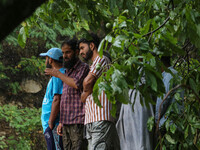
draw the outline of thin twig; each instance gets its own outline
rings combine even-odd
[[[174,64],[173,68],[175,68],[177,63],[178,63],[181,58],[181,56],[179,56],[179,57]]]
[[[164,21],[162,25],[161,25],[156,29],[142,36],[143,37],[150,35],[151,35],[148,40],[148,42],[149,42],[153,33],[157,31],[161,28],[169,21],[170,17],[168,16],[166,20]],[[127,47],[126,49],[128,49],[132,43],[131,41],[130,43]],[[134,44],[134,46],[135,46],[135,45]]]
[[[153,33],[152,32],[148,39],[148,44],[151,38]]]
[[[178,85],[170,90],[165,96],[160,105],[159,108],[158,121],[156,127],[156,132],[160,130],[157,129],[159,129],[159,125],[161,117],[161,107],[169,95],[175,90],[182,86],[180,83],[179,85]]]
[[[187,51],[187,61],[188,69],[187,70],[189,75],[189,68],[190,64],[189,59],[189,51]]]
[[[164,21],[162,25],[161,25],[156,29],[142,36],[143,37],[150,35],[157,31],[161,28],[169,21],[170,17],[168,16],[166,20]]]

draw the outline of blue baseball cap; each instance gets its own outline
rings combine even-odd
[[[63,58],[62,50],[58,48],[53,48],[49,49],[46,53],[40,53],[40,56],[44,57],[47,56],[55,60],[62,62]]]

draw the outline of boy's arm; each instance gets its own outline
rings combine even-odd
[[[50,117],[48,122],[50,129],[53,129],[54,125],[54,122],[60,110],[60,103],[61,95],[59,94],[55,94],[54,97],[52,104],[51,112]]]

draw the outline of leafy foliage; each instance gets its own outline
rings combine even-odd
[[[159,146],[163,149],[192,149],[199,148],[199,101],[199,93],[200,89],[199,84],[199,68],[200,64],[198,59],[199,55],[200,41],[200,0],[150,0],[146,1],[142,0],[98,0],[84,0],[80,1],[74,0],[51,0],[46,4],[42,5],[33,16],[24,21],[20,27],[18,41],[21,47],[25,47],[28,40],[34,38],[46,41],[45,47],[58,46],[58,42],[62,37],[67,36],[71,37],[75,36],[79,38],[84,32],[92,31],[97,33],[103,38],[98,49],[101,56],[104,50],[108,50],[112,57],[113,61],[106,75],[98,79],[94,87],[93,94],[96,102],[98,103],[98,94],[104,89],[113,106],[112,114],[115,115],[117,101],[124,103],[129,103],[128,98],[128,89],[135,89],[145,100],[145,104],[150,103],[155,104],[156,97],[162,96],[165,92],[161,74],[162,70],[169,71],[160,60],[161,56],[171,56],[172,64],[177,71],[181,79],[172,81],[171,85],[177,85],[176,89],[171,88],[172,92],[168,94],[177,98],[177,102],[171,105],[167,114],[168,118],[165,124],[166,134],[159,136]],[[184,91],[184,112],[180,115],[176,105],[181,101],[178,94],[181,87]],[[149,126],[152,130],[152,117],[149,121]],[[0,64],[0,68],[5,69],[3,65]]]
[[[43,131],[42,130],[41,127],[41,123],[40,119],[41,109],[31,108],[32,109],[28,108],[19,109],[17,106],[9,104],[11,105],[5,105],[0,107],[0,120],[5,120],[5,122],[9,124],[9,128],[11,128],[12,134],[9,134],[9,137],[2,136],[0,139],[1,139],[0,146],[1,149],[8,148],[9,150],[16,149],[20,149],[29,150],[35,148],[33,147],[38,147],[38,143],[37,138],[39,138],[39,132]]]
[[[21,79],[17,81],[15,80],[11,80],[14,78],[11,78],[17,74],[25,75],[25,77],[28,73],[29,77],[31,76],[38,76],[42,73],[44,72],[45,66],[44,60],[37,58],[34,56],[30,57],[32,58],[21,58],[21,60],[18,64],[14,64],[14,66],[10,66],[6,67],[1,63],[0,64],[0,72],[1,70],[0,77],[1,83],[2,83],[0,87],[6,89],[12,93],[16,95],[21,89],[20,88],[20,82],[22,79],[21,77]]]

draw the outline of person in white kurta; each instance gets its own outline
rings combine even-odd
[[[131,103],[133,103],[134,102],[135,94],[137,94],[136,97],[134,106],[134,110],[133,112],[132,105],[133,104],[122,104],[120,112],[119,118],[116,124],[117,131],[120,139],[120,146],[122,150],[153,150],[154,136],[153,137],[154,132],[149,132],[147,126],[147,122],[149,117],[154,116],[154,112],[153,105],[149,103],[149,107],[148,109],[145,105],[143,106],[141,105],[139,92],[136,93],[135,90],[129,90],[129,95]],[[144,99],[143,101],[142,99],[143,103],[144,105]]]

